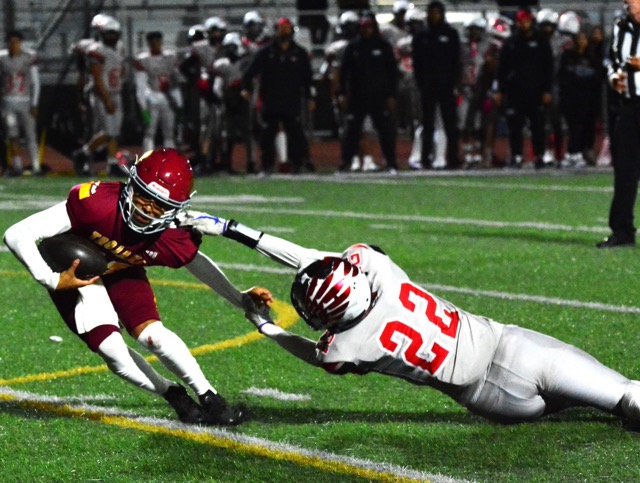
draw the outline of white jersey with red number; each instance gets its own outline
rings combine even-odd
[[[370,282],[376,303],[364,320],[351,329],[320,339],[317,355],[324,367],[331,372],[340,370],[344,363],[356,364],[353,372],[377,372],[396,376],[417,384],[430,384],[434,379],[444,383],[462,386],[472,383],[485,375],[495,353],[502,330],[502,325],[489,319],[468,313],[413,283],[404,271],[387,256],[363,244],[351,246],[341,256],[363,270]]]
[[[38,58],[36,52],[30,49],[23,48],[19,55],[11,56],[7,49],[0,50],[0,68],[2,87],[2,94],[3,98],[26,99],[30,99],[32,94],[32,89],[31,68],[38,65]]]
[[[175,52],[167,50],[158,55],[154,55],[149,52],[143,52],[137,55],[134,64],[134,68],[138,71],[144,71],[147,75],[147,88],[155,92],[165,92],[176,85],[178,81],[177,62],[177,57]]]
[[[359,267],[367,276],[375,299],[373,307],[364,319],[351,329],[335,334],[325,334],[318,343],[316,355],[322,366],[330,372],[349,372],[364,373],[372,371],[397,376],[418,384],[430,384],[435,381],[458,386],[469,385],[485,376],[493,358],[504,326],[492,320],[468,313],[413,283],[405,272],[386,255],[365,244],[355,244],[342,253],[328,252],[305,248],[277,237],[264,234],[257,245],[256,250],[276,261],[301,270],[316,260],[329,256],[340,257]]]
[[[102,65],[102,79],[107,90],[111,93],[120,93],[121,91],[125,72],[124,63],[124,54],[120,43],[114,48],[109,47],[99,41],[92,44],[89,48],[87,54],[87,60],[89,65],[97,63]]]

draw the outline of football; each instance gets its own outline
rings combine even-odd
[[[66,232],[49,238],[43,239],[38,246],[39,251],[44,260],[54,271],[59,272],[67,270],[75,259],[79,259],[80,263],[77,268],[75,274],[77,278],[86,280],[98,275],[102,275],[107,269],[108,262],[104,253],[92,242],[72,233]]]

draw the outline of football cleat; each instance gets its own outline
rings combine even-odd
[[[208,425],[235,426],[246,420],[246,410],[242,407],[231,407],[222,396],[210,390],[204,394],[199,396],[200,404],[202,408],[202,423]]]
[[[163,395],[163,396],[176,412],[179,420],[184,423],[191,424],[203,423],[203,413],[200,407],[189,395],[184,387],[180,385],[176,386],[171,386]]]

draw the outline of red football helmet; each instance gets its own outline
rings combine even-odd
[[[139,233],[150,234],[165,230],[189,204],[193,191],[193,175],[190,162],[175,149],[165,148],[159,148],[143,154],[130,169],[129,179],[120,198],[120,207],[124,220],[131,229]],[[143,198],[152,200],[160,207],[164,209],[162,216],[156,218],[142,211],[133,201],[134,194],[138,194]]]
[[[372,296],[370,285],[364,273],[346,260],[334,257],[327,257],[311,264],[298,273],[292,285],[291,294],[291,300],[294,307],[307,324],[314,329],[327,329],[334,333],[345,331],[360,322],[371,306]]]

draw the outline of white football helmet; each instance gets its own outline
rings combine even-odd
[[[537,13],[536,18],[536,22],[540,25],[546,23],[557,25],[559,17],[558,13],[553,10],[549,8],[543,8]]]
[[[102,23],[100,29],[101,32],[115,32],[119,34],[121,33],[121,25],[119,21],[112,17],[107,16]]]
[[[368,279],[363,272],[346,260],[335,257],[327,257],[312,263],[298,273],[292,285],[291,292],[291,300],[294,307],[307,324],[316,330],[328,330],[334,333],[342,332],[351,328],[361,321],[368,311],[372,303],[372,294]]]
[[[426,13],[423,9],[414,7],[407,10],[405,14],[404,19],[405,23],[416,22],[422,23],[426,22]]]
[[[214,16],[206,19],[204,25],[206,31],[208,32],[214,30],[223,31],[227,31],[227,25],[226,21],[222,18],[218,16]]]
[[[563,34],[576,35],[580,30],[582,21],[580,17],[576,12],[572,11],[566,11],[559,16],[558,23],[558,31]]]
[[[393,14],[397,14],[403,12],[405,12],[410,9],[414,7],[413,3],[411,3],[406,0],[398,0],[396,1],[395,1],[392,8],[392,12]]]
[[[228,32],[224,37],[221,45],[229,51],[233,51],[239,57],[243,55],[245,50],[242,42],[241,35],[237,32]]]

